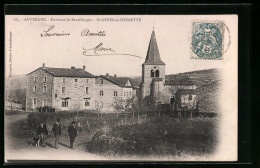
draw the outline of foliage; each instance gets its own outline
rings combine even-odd
[[[107,155],[105,154],[120,155],[158,155],[181,155],[185,154],[196,155],[202,155],[209,154],[214,152],[216,143],[217,143],[216,138],[217,130],[216,119],[179,119],[159,118],[155,118],[142,124],[126,125],[119,126],[113,129],[109,132],[104,132],[100,131],[96,133],[88,147],[88,150],[92,152]]]
[[[43,106],[39,107],[36,108],[38,112],[55,112],[55,108],[54,108],[50,106],[44,106],[42,107]]]

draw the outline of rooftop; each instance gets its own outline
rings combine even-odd
[[[101,75],[102,78],[106,79],[111,82],[116,84],[122,87],[133,87],[134,89],[134,86],[130,78],[126,77],[121,77],[109,76]],[[127,86],[127,81],[129,80],[131,86]]]
[[[39,69],[41,69],[52,75],[56,77],[72,77],[87,78],[91,78],[96,77],[90,73],[86,71],[85,70],[85,66],[83,66],[83,69],[79,68],[72,67],[70,68],[55,68],[47,67],[43,66],[28,74],[26,75],[28,75],[34,72]]]
[[[143,65],[165,65],[165,63],[161,60],[158,47],[155,35],[155,33],[153,30],[152,33],[150,40],[148,49],[145,62],[144,61]]]

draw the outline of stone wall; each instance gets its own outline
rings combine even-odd
[[[31,110],[35,110],[36,108],[37,107],[44,106],[44,100],[45,102],[45,106],[52,106],[52,99],[53,85],[53,81],[54,77],[50,74],[43,70],[43,69],[40,68],[28,75],[27,76],[27,83],[26,102],[26,110],[30,111]],[[46,90],[44,94],[43,90],[43,87],[46,86]],[[36,100],[36,104],[33,103],[34,99],[33,101],[34,97]],[[34,92],[34,88],[36,85],[36,92]],[[46,77],[46,82],[44,82],[44,77]],[[34,81],[34,77],[36,77],[36,81]]]
[[[53,106],[58,110],[91,110],[95,109],[95,78],[85,78],[65,77],[55,77],[54,80],[54,94],[52,95],[53,99]],[[68,99],[68,107],[62,107],[62,100],[64,99]],[[89,101],[89,106],[85,106],[85,101]],[[63,94],[62,91],[63,86],[65,88],[65,92]],[[86,87],[88,87],[88,92],[86,92]],[[74,81],[77,80],[77,82]]]

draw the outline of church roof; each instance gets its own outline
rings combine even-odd
[[[148,49],[146,57],[146,59],[143,65],[165,65],[165,63],[161,60],[158,47],[156,39],[154,30],[153,29],[151,36]]]

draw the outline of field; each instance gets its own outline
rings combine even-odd
[[[61,118],[61,123],[63,132],[67,137],[66,129],[72,120],[76,120],[78,129],[79,130],[80,148],[86,152],[103,156],[115,157],[124,156],[163,156],[184,156],[188,155],[193,156],[204,156],[214,153],[217,142],[218,119],[216,117],[212,118],[172,118],[165,116],[154,115],[145,117],[141,115],[138,121],[136,117],[129,116],[125,117],[123,113],[117,117],[115,114],[103,114],[102,117],[93,112],[59,112],[57,113],[31,113],[25,123],[20,123],[23,129],[28,133],[32,134],[40,121],[46,122],[49,130],[50,130],[56,118]]]
[[[187,155],[196,156],[202,156],[214,153],[217,142],[217,118],[212,118],[174,119],[161,117],[159,118],[153,118],[148,121],[141,124],[128,125],[124,125],[104,131],[100,131],[95,134],[91,142],[89,142],[87,147],[88,151],[103,155],[122,156],[136,155],[141,156],[183,156]]]

